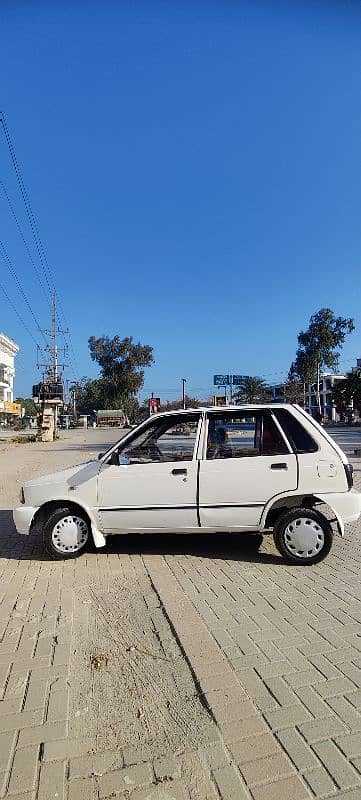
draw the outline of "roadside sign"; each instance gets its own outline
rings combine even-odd
[[[213,398],[213,405],[216,406],[226,406],[226,397],[224,396],[214,395]]]
[[[231,376],[232,379],[232,383],[234,386],[241,385],[243,381],[243,376],[241,375],[235,375]]]
[[[159,413],[160,409],[160,398],[157,398],[153,397],[149,399],[149,413],[152,414]]]
[[[230,376],[228,375],[214,375],[214,385],[219,386],[223,386],[230,385]]]

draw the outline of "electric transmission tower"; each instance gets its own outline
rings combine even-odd
[[[59,354],[67,354],[67,346],[59,347],[58,342],[58,335],[66,335],[68,331],[60,328],[58,324],[56,293],[52,293],[51,298],[51,325],[50,329],[45,329],[44,333],[49,336],[49,344],[43,348],[38,347],[38,368],[44,369],[43,379],[45,384],[62,384],[63,390],[62,394],[64,395],[64,387],[62,374],[64,369],[67,365],[59,362]],[[46,363],[39,363],[39,357],[41,353],[45,355]]]

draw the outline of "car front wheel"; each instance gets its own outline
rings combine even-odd
[[[81,554],[85,549],[90,538],[90,527],[88,521],[82,516],[80,512],[64,507],[58,509],[51,514],[44,525],[43,532],[43,540],[45,549],[52,559],[67,559],[74,558]]]
[[[320,513],[314,509],[300,508],[295,508],[281,515],[277,522],[273,532],[274,542],[281,555],[290,563],[295,564],[310,565],[321,561],[329,554],[332,545],[333,534],[330,522]]]

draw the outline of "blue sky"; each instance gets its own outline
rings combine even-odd
[[[329,306],[338,314],[354,317],[357,328],[344,347],[341,363],[348,369],[361,354],[360,238],[361,142],[361,11],[358,2],[197,2],[171,1],[45,3],[6,0],[1,4],[0,105],[6,116],[72,336],[75,375],[96,375],[86,346],[89,335],[129,335],[153,346],[156,364],[147,374],[143,396],[153,391],[164,399],[180,394],[180,377],[186,377],[189,394],[210,395],[214,372],[259,374],[274,382],[286,374],[297,347],[297,333],[320,307]],[[48,328],[49,310],[0,191],[1,236],[37,317]],[[1,296],[0,328],[20,344],[15,393],[27,395],[38,378],[34,342]],[[0,172],[36,258],[3,136],[0,140]],[[32,319],[7,268],[1,264],[1,280],[34,337],[40,341]]]

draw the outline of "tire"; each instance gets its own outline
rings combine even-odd
[[[91,539],[91,534],[89,522],[80,512],[72,510],[67,507],[62,507],[51,513],[44,525],[43,530],[43,542],[45,550],[52,559],[57,560],[69,559],[78,557],[86,548]]]
[[[317,563],[323,560],[331,550],[333,539],[333,533],[331,525],[325,516],[313,509],[301,508],[295,508],[279,516],[273,532],[274,541],[278,550],[288,563],[299,565],[309,565]]]

